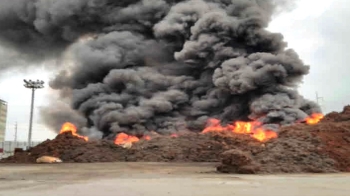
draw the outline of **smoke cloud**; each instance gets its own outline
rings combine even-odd
[[[44,121],[56,131],[65,120],[77,124],[83,134],[93,137],[113,138],[119,132],[140,135],[153,130],[163,134],[186,130],[193,131],[202,131],[208,118],[220,118],[224,123],[239,120],[258,120],[267,125],[276,124],[287,125],[303,119],[314,112],[320,112],[320,108],[314,103],[303,98],[295,89],[302,81],[303,76],[308,74],[309,66],[305,65],[293,50],[287,49],[282,34],[269,32],[266,29],[274,13],[281,11],[287,1],[259,0],[119,0],[2,0],[0,4],[0,43],[25,54],[31,59],[39,59],[44,56],[58,58],[67,50],[74,55],[74,67],[64,69],[50,82],[50,86],[58,91],[66,106],[54,103],[42,110]]]

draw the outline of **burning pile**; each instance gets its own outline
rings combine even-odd
[[[125,134],[126,133],[118,133],[114,141],[114,144],[118,145],[122,145],[130,143],[138,142],[140,140],[138,137]],[[67,122],[63,124],[61,130],[60,129],[60,134],[69,133],[76,137],[83,139],[86,141],[89,141],[89,138],[85,136],[83,136],[77,133],[77,129],[75,125],[71,123]],[[149,140],[151,138],[149,137],[144,137],[143,139]]]
[[[277,131],[267,130],[262,127],[262,123],[258,122],[259,121],[249,122],[237,121],[237,122],[223,126],[220,121],[221,120],[215,119],[209,119],[206,128],[200,133],[205,134],[211,132],[221,132],[250,135],[253,138],[261,142],[265,142],[278,136]],[[114,144],[130,148],[132,144],[141,140],[151,140],[152,137],[149,135],[145,135],[140,138],[136,136],[129,135],[125,133],[120,133],[116,135],[114,140]],[[70,132],[74,136],[85,140],[86,142],[90,138],[78,134],[76,126],[71,123],[67,122],[62,125],[62,127],[59,134]],[[323,114],[314,114],[304,120],[308,125],[312,125],[316,124],[323,118]],[[178,134],[171,134],[170,137],[178,137]]]
[[[1,160],[2,162],[13,163],[35,163],[36,158],[42,156],[52,156],[61,158],[65,162],[91,162],[136,161],[159,162],[215,162],[219,160],[220,154],[236,145],[241,146],[248,144],[244,149],[251,150],[255,147],[259,147],[261,143],[245,135],[231,135],[212,133],[204,134],[188,133],[177,136],[155,136],[150,140],[140,139],[136,142],[134,138],[125,134],[120,134],[114,142],[109,140],[93,140],[87,141],[77,135],[73,131],[69,132],[61,132],[54,140],[48,140],[32,148],[28,151],[16,153],[14,156]],[[133,145],[127,148],[124,146],[132,141]],[[123,139],[123,142],[117,143]]]
[[[346,172],[350,171],[350,132],[350,106],[346,106],[342,113],[330,113],[320,122],[315,125],[313,120],[309,120],[313,125],[301,123],[295,125],[282,127],[279,132],[278,138],[273,138],[262,142],[248,134],[235,133],[231,131],[224,131],[217,129],[204,133],[196,133],[190,132],[169,136],[162,136],[158,135],[135,138],[126,134],[120,134],[115,138],[116,143],[110,140],[87,140],[77,135],[75,127],[66,123],[61,132],[54,140],[48,140],[25,152],[19,152],[13,156],[0,161],[7,163],[35,163],[36,158],[44,155],[60,157],[64,162],[94,162],[117,161],[176,162],[223,162],[217,168],[220,172],[243,173],[266,173],[337,172],[341,171]],[[134,143],[126,148],[126,143]],[[71,127],[71,132],[64,127]]]

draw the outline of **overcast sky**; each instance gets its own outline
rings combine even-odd
[[[344,105],[350,104],[350,90],[348,86],[350,82],[350,67],[346,64],[348,49],[347,45],[350,45],[350,27],[347,21],[350,17],[350,5],[348,0],[300,0],[294,10],[288,13],[284,13],[275,18],[268,29],[275,32],[280,32],[284,35],[289,47],[295,49],[305,63],[311,66],[311,73],[304,79],[304,83],[299,88],[301,94],[309,99],[316,100],[316,91],[323,99],[321,105],[324,112],[327,113],[331,111],[340,111]],[[48,82],[50,77],[53,73],[48,70],[44,70],[40,68],[35,70],[13,70],[0,73],[0,99],[3,99],[9,103],[7,125],[6,140],[13,140],[15,131],[15,123],[18,122],[18,140],[23,141],[27,141],[30,107],[31,90],[23,88],[23,79],[41,79]],[[41,141],[46,139],[55,137],[55,133],[40,123],[40,117],[38,111],[38,107],[44,105],[48,95],[51,91],[46,84],[45,88],[36,92],[35,112],[33,130],[33,141]],[[8,64],[10,67],[12,62],[1,62],[1,54],[0,57],[0,65]],[[6,49],[0,48],[0,51]]]

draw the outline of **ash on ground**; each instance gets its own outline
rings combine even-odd
[[[45,155],[59,157],[65,162],[118,162],[116,161],[134,162],[221,162],[216,169],[220,172],[227,173],[247,173],[251,174],[260,173],[317,173],[340,172],[350,172],[350,106],[346,106],[343,112],[339,113],[333,112],[329,114],[319,123],[315,125],[298,124],[281,128],[278,138],[262,143],[255,140],[247,135],[243,135],[230,133],[212,133],[202,134],[190,133],[174,137],[161,136],[153,138],[149,141],[140,141],[136,143],[129,149],[115,145],[112,141],[104,140],[87,142],[68,133],[58,135],[55,139],[46,141],[27,151],[17,153],[13,156],[2,160],[0,162],[5,163],[35,163],[36,158]]]

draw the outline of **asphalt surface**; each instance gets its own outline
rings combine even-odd
[[[250,196],[254,195],[265,196],[297,196],[301,195],[314,196],[349,196],[350,192],[350,174],[300,175],[236,175],[216,174],[214,168],[214,164],[202,164],[147,163],[94,163],[92,164],[60,164],[14,165],[0,164],[0,196],[107,196],[192,196]]]

